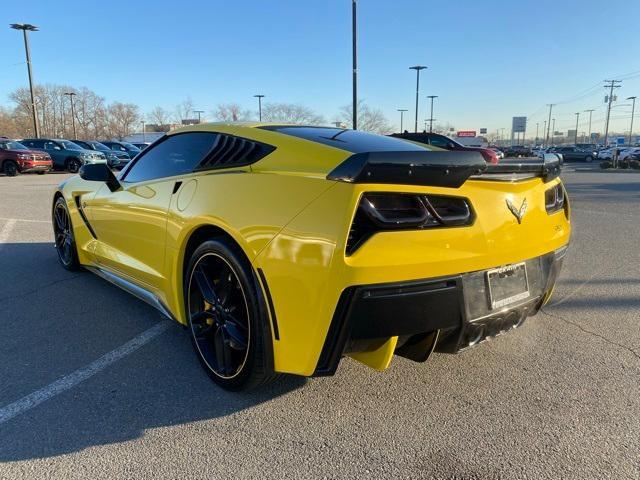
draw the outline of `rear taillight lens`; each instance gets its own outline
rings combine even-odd
[[[460,226],[471,225],[474,220],[474,215],[470,204],[466,198],[434,195],[425,195],[386,193],[367,193],[362,196],[349,233],[346,248],[346,254],[350,255],[354,252],[369,238],[374,234],[381,231],[404,230],[417,230],[431,228]]]
[[[545,206],[548,213],[551,214],[559,211],[565,208],[565,193],[564,189],[560,183],[545,191]]]

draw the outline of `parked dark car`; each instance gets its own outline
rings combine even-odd
[[[131,144],[133,145],[140,149],[141,151],[148,147],[151,144],[148,142],[143,142],[135,143],[135,142]]]
[[[530,157],[534,156],[532,149],[528,147],[520,145],[513,146],[507,147],[504,151],[505,157],[516,157],[514,158],[523,157]]]
[[[421,133],[410,133],[405,131],[404,133],[395,133],[390,136],[429,145],[447,150],[453,150],[476,151],[481,153],[485,161],[490,164],[498,164],[499,162],[498,156],[493,149],[477,147],[467,147],[462,145],[450,138],[446,136],[434,133],[423,132]]]
[[[4,172],[6,176],[14,176],[18,173],[36,172],[39,174],[44,174],[52,169],[52,161],[50,156],[44,152],[30,150],[25,146],[19,142],[8,139],[4,137],[0,139],[0,171]]]
[[[598,153],[593,150],[586,150],[578,148],[574,146],[565,146],[561,147],[555,147],[552,152],[558,153],[562,155],[565,162],[568,161],[580,161],[591,162],[598,157]]]
[[[101,141],[100,143],[104,144],[112,150],[127,153],[129,156],[131,160],[142,151],[139,148],[132,144],[128,142],[116,141]]]
[[[121,169],[129,163],[130,159],[129,155],[127,153],[110,149],[109,147],[95,140],[74,140],[74,142],[83,148],[101,152],[106,156],[108,165],[112,168]]]
[[[85,149],[71,141],[62,139],[26,139],[21,141],[27,147],[34,150],[44,151],[49,154],[52,159],[54,169],[63,170],[67,170],[72,173],[77,173],[80,167],[85,164],[106,163],[106,156],[100,152]]]

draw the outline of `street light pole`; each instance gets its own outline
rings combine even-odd
[[[633,97],[628,97],[627,100],[632,100],[632,107],[631,122],[629,136],[629,146],[631,146],[632,136],[633,126],[634,116],[635,110],[636,96],[631,96]]]
[[[433,111],[434,99],[439,97],[435,95],[431,95],[426,97],[430,99],[430,122],[429,133],[432,133],[433,129],[433,122],[434,118],[433,115]]]
[[[146,143],[146,137],[145,133],[146,129],[146,124],[144,120],[142,120],[142,135],[143,143]]]
[[[63,94],[66,96],[69,96],[71,101],[71,106],[72,126],[74,140],[77,140],[77,135],[75,122],[74,97],[77,94],[74,92],[68,92]]]
[[[551,119],[552,109],[554,105],[555,104],[548,104],[549,108],[548,120],[547,127],[546,137],[545,142],[545,146],[548,142],[549,140],[549,129],[551,126]]]
[[[589,139],[591,139],[591,135],[592,113],[596,110],[592,109],[591,109],[583,111],[586,113],[588,112],[589,114],[589,125],[587,135],[588,133]]]
[[[262,99],[263,98],[266,96],[262,94],[257,94],[253,96],[258,99],[259,113],[259,120],[261,123],[262,119],[262,109],[261,105]]]
[[[400,112],[400,133],[403,133],[403,114],[409,110],[405,109],[397,109],[398,112]]]
[[[353,130],[357,130],[358,108],[357,81],[357,0],[352,0],[352,126]]]
[[[578,136],[578,132],[579,118],[580,112],[577,112],[575,113],[576,117],[576,121],[575,138],[575,142],[573,142],[577,145]]]
[[[39,138],[40,134],[36,106],[34,91],[32,69],[31,65],[30,50],[27,32],[30,31],[38,31],[38,27],[30,24],[11,24],[10,27],[17,30],[22,30],[23,34],[28,72],[32,114],[35,138]]]
[[[534,142],[537,147],[538,144],[538,140],[539,126],[539,122],[537,122],[536,125],[536,133],[535,140]]]
[[[556,119],[554,117],[552,120],[552,144],[556,143],[555,142],[555,123]]]
[[[426,66],[415,65],[417,66],[408,67],[411,69],[416,70],[416,86],[415,109],[415,121],[414,130],[416,134],[418,130],[418,121],[419,99],[419,83],[420,71],[427,68]]]

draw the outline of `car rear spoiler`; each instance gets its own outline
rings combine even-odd
[[[335,168],[328,174],[327,179],[351,183],[397,184],[458,188],[471,176],[480,174],[488,167],[480,152],[471,151],[467,152],[453,151],[386,151],[384,152],[375,152],[357,153],[351,156]]]
[[[529,159],[521,160],[504,160],[497,164],[488,165],[486,170],[479,175],[473,177],[483,180],[502,180],[510,181],[536,177],[541,177],[545,183],[550,181],[559,176],[561,171],[560,161],[557,155],[553,154],[544,154],[544,158]]]

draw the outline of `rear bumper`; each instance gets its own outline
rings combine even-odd
[[[503,308],[492,310],[487,298],[486,270],[472,272],[438,278],[415,281],[349,287],[341,294],[314,373],[319,376],[334,374],[343,355],[377,347],[391,337],[400,337],[396,349],[414,338],[437,330],[441,332],[437,350],[454,353],[461,351],[521,325],[527,317],[535,314],[548,298],[561,268],[566,247],[526,261],[530,295],[526,299]]]

